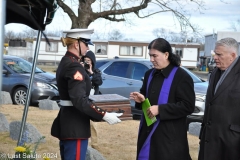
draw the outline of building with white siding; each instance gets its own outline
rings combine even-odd
[[[117,57],[122,58],[140,58],[149,59],[148,51],[147,47],[150,42],[136,41],[121,41],[93,40],[94,46],[89,45],[90,49],[95,53],[97,59],[113,58]],[[47,45],[46,40],[42,38],[39,49],[38,60],[37,59],[38,64],[43,64],[50,63],[54,65],[59,63],[66,51],[66,47],[63,47],[59,37],[48,37],[49,41],[51,45]],[[196,68],[199,57],[200,48],[200,44],[196,43],[171,43],[172,48],[174,53],[179,55],[181,57],[182,65],[188,68]],[[36,45],[36,40],[34,40],[32,46],[32,54],[34,53],[34,49]]]

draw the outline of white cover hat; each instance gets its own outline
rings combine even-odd
[[[83,42],[86,43],[93,45],[93,43],[91,41],[91,36],[94,31],[94,29],[70,29],[72,30],[63,31],[63,33],[66,33],[66,37],[77,39],[83,39]]]

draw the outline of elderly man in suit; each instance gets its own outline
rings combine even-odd
[[[200,150],[198,160],[240,160],[240,60],[238,56],[239,48],[239,44],[235,39],[231,38],[225,38],[216,42],[214,53],[215,51],[214,59],[216,63],[216,67],[213,71],[210,77],[208,91],[207,90],[206,103],[204,117],[200,134]]]

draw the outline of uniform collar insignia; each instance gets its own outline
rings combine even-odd
[[[76,61],[80,62],[81,58],[80,60],[80,57],[68,51],[67,51],[66,55],[69,56],[73,57]]]

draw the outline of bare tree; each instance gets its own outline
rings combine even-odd
[[[24,39],[29,38],[27,39],[32,39],[36,37],[37,37],[37,31],[30,28],[26,27],[22,32],[18,33],[18,38],[20,39]]]
[[[113,31],[109,32],[108,37],[109,40],[120,40],[125,36],[118,30],[111,30]]]
[[[171,42],[179,42],[183,43],[183,42],[187,43],[191,42],[192,43],[198,43],[203,44],[204,42],[204,36],[200,34],[193,32],[189,32],[183,31],[179,32],[179,33],[164,29],[165,28],[161,28],[159,29],[154,29],[153,31],[153,35],[158,38],[163,38]]]
[[[92,39],[99,40],[107,40],[107,39],[105,35],[105,34],[95,31],[94,32],[92,38]]]
[[[58,37],[62,37],[63,35],[63,31],[57,30],[51,31],[53,30],[46,30],[45,33],[47,36]]]
[[[153,35],[157,38],[163,38],[171,42],[181,42],[185,41],[183,39],[183,32],[179,32],[181,33],[174,32],[169,30],[169,31],[163,28],[161,28],[157,29],[159,28],[155,29],[152,31]]]
[[[133,14],[139,18],[144,18],[149,17],[155,14],[170,12],[176,18],[179,23],[182,30],[185,30],[185,28],[190,28],[195,32],[195,26],[191,23],[189,19],[190,15],[188,9],[186,8],[190,8],[190,11],[193,10],[201,12],[205,9],[205,4],[204,0],[168,0],[164,1],[160,0],[118,0],[71,0],[67,1],[63,0],[57,0],[57,3],[70,18],[72,22],[71,28],[87,28],[91,23],[100,18],[102,18],[113,22],[117,22],[126,21],[129,14]],[[72,9],[75,7],[77,9]],[[94,8],[91,6],[95,6]],[[194,8],[191,6],[195,6]]]
[[[240,31],[240,19],[235,20],[237,21],[231,22],[230,26],[230,30],[231,29],[236,32],[239,31]]]
[[[122,40],[129,41],[135,41],[135,39],[133,38],[125,38]]]
[[[154,35],[159,38],[161,38],[168,39],[169,35],[168,31],[166,29],[162,28],[159,28],[155,29],[152,31],[153,35]]]
[[[167,40],[169,40],[171,42],[179,42],[179,37],[178,33],[171,31],[169,31],[169,36]]]
[[[4,42],[7,43],[10,41],[8,40],[15,39],[17,38],[17,36],[15,32],[10,30],[11,31],[6,31],[5,34],[5,38]]]
[[[14,31],[7,31],[5,34],[5,41],[7,42],[11,39],[33,39],[37,37],[38,31],[34,30],[30,28],[25,28],[25,29],[21,31],[23,32],[19,32],[15,33]],[[45,30],[45,34],[48,36],[58,37],[62,37],[63,35],[62,31],[58,30],[53,30],[55,31],[49,30]]]

